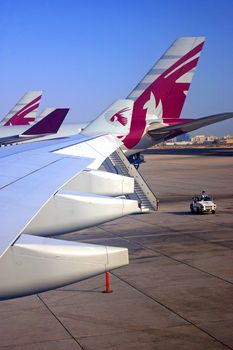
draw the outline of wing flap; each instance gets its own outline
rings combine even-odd
[[[99,274],[128,264],[128,250],[124,248],[94,245],[83,243],[70,242],[59,240],[25,235],[23,234],[19,239],[4,255],[1,260],[0,269],[0,277],[1,281],[0,288],[0,300],[9,299],[45,291],[59,287],[98,275]]]
[[[80,136],[59,140],[54,143],[47,142],[38,144],[33,146],[31,150],[31,146],[21,148],[23,153],[18,152],[18,146],[13,147],[11,155],[0,157],[0,179],[5,181],[4,186],[0,190],[1,216],[1,228],[0,255],[1,257],[11,244],[19,237],[21,233],[39,211],[47,202],[61,187],[87,167],[93,165],[93,159],[96,166],[99,166],[108,155],[117,149],[119,145],[115,138],[109,135],[91,138]],[[14,164],[16,170],[14,173]]]
[[[88,166],[92,159],[79,159],[65,158],[61,156],[60,159],[57,159],[46,166],[39,169],[1,189],[0,193],[1,211],[1,230],[0,255],[2,256],[9,246],[18,238],[20,234],[27,225],[48,200],[61,186]]]

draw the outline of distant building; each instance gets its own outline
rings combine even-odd
[[[207,142],[214,142],[219,140],[220,139],[216,136],[214,136],[210,135],[212,136],[207,136],[206,139]]]
[[[169,146],[173,146],[176,144],[174,142],[168,141],[163,143],[165,144],[163,145]]]
[[[197,135],[192,138],[192,143],[200,144],[209,143],[215,143],[220,140],[219,139],[217,136],[210,135],[210,136],[201,135]]]
[[[179,146],[191,145],[193,143],[190,141],[179,141],[178,143],[178,141],[174,143]]]
[[[233,144],[233,136],[229,135],[225,135],[227,136],[223,136],[225,137],[223,138],[225,143],[228,144]]]
[[[192,137],[191,141],[193,142],[191,143],[197,143],[201,144],[205,142],[206,140],[206,136],[204,135],[197,135],[193,137]]]

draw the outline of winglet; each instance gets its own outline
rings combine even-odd
[[[50,134],[56,134],[59,129],[69,110],[69,108],[60,108],[54,110],[45,117],[44,118],[21,134],[21,136],[35,135]]]

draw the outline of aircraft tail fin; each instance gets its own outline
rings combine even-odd
[[[81,132],[86,135],[97,134],[110,133],[115,136],[119,138],[124,137],[129,133],[131,122],[133,106],[134,102],[131,100],[123,99],[115,102],[106,110],[93,121],[89,123],[87,127]]]
[[[51,107],[47,107],[40,113],[41,114],[37,116],[36,120],[39,121],[41,120],[55,110],[55,108]]]
[[[34,122],[36,117],[36,113],[38,109],[41,99],[42,95],[42,91],[29,91],[23,96],[3,119],[0,124],[3,126],[18,125],[30,125],[30,123]]]
[[[20,135],[23,136],[36,135],[53,134],[57,133],[69,110],[68,108],[59,108],[54,110],[37,123],[32,126],[23,133]]]
[[[134,100],[134,106],[130,134],[125,138],[124,143],[127,148],[133,148],[140,140],[147,125],[153,122],[162,122],[168,124],[172,121],[179,119],[192,79],[201,52],[204,44],[205,37],[184,37],[176,40],[129,95],[128,98]],[[134,135],[133,139],[130,135]]]

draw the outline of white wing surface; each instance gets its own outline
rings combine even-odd
[[[68,181],[79,174],[84,169],[93,165],[100,164],[106,156],[115,150],[118,146],[117,141],[111,136],[106,135],[92,139],[88,139],[88,137],[77,137],[61,142],[56,141],[55,145],[46,145],[47,143],[42,144],[36,149],[17,153],[17,146],[13,147],[11,151],[12,155],[4,156],[0,159],[0,181],[1,227],[0,254],[2,256],[9,246],[18,238],[20,234],[32,219],[51,197],[56,192]],[[86,150],[87,157],[79,157],[80,147],[81,145],[81,154]],[[93,158],[95,158],[95,162],[93,164]]]

